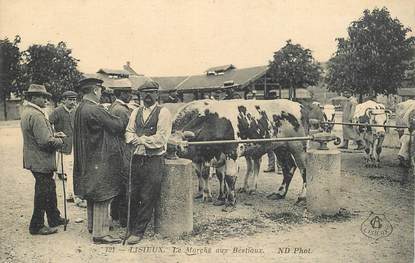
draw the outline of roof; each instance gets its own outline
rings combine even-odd
[[[415,96],[415,88],[402,88],[398,89],[398,95],[403,96]]]
[[[229,65],[224,65],[220,66],[212,67],[206,70],[206,72],[223,72],[231,69],[235,69],[235,66],[231,64],[227,64]]]
[[[188,78],[188,76],[172,76],[170,77],[152,77],[153,80],[157,82],[160,86],[160,91],[165,91],[176,90],[176,87]]]
[[[233,87],[237,86],[237,87],[241,88],[247,85],[256,80],[264,75],[267,70],[267,66],[258,66],[254,67],[239,69],[234,69],[226,71],[220,75],[194,75],[190,76],[180,84],[177,86],[177,90],[185,91],[196,90],[210,90],[224,88],[224,82],[233,82]]]
[[[103,80],[103,84],[102,85],[106,88],[112,89],[111,88],[119,85],[119,81],[126,80],[130,80],[131,84],[133,90],[137,90],[150,78],[140,75],[130,75],[129,78],[109,78],[107,74],[97,73],[93,74],[84,74],[85,77],[92,77],[97,78]]]
[[[98,70],[97,73],[109,75],[127,75],[127,76],[131,74],[129,71],[125,70],[118,70],[103,68],[102,68]]]

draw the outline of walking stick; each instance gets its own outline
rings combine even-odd
[[[63,153],[62,151],[60,152],[61,166],[62,178],[63,192],[63,196],[64,202],[63,200],[64,206],[64,221],[65,219],[64,226],[64,231],[66,231],[67,225],[67,216],[66,199],[65,181],[64,165],[63,164]]]
[[[127,209],[127,225],[125,234],[122,245],[125,245],[127,238],[128,240],[129,234],[130,223],[131,211],[131,175],[132,159],[134,150],[131,151],[129,166],[128,181],[128,187],[127,194],[128,198]]]

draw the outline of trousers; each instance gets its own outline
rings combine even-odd
[[[57,152],[57,159],[56,157],[57,163],[57,172],[58,174],[62,174],[64,172],[67,176],[66,190],[67,194],[67,199],[72,198],[74,197],[73,174],[73,152],[70,154],[63,154],[63,161],[64,171],[62,173],[62,167],[61,158],[62,154],[59,152]]]
[[[44,217],[45,213],[46,213],[49,226],[50,225],[55,225],[60,218],[60,212],[57,207],[56,185],[53,176],[53,172],[47,173],[41,173],[31,171],[35,179],[34,207],[34,208],[29,228],[29,230],[33,231],[37,231],[44,226]]]
[[[132,160],[131,171],[131,205],[130,210],[131,212],[129,230],[132,235],[143,235],[151,219],[156,205],[160,197],[161,182],[164,166],[164,156],[150,156],[134,155]]]
[[[97,202],[91,200],[87,200],[87,209],[88,229],[91,233],[92,230],[92,236],[96,238],[100,238],[109,235],[110,218],[109,217],[109,206],[112,200],[113,199],[108,199],[108,200]]]

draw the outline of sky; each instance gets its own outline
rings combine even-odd
[[[79,69],[85,73],[93,73],[102,68],[122,69],[127,60],[138,73],[150,76],[167,76],[201,74],[209,67],[228,64],[232,64],[239,68],[268,64],[274,52],[283,47],[288,39],[311,50],[317,61],[327,61],[336,49],[336,37],[347,37],[347,28],[351,22],[360,18],[364,9],[387,6],[393,18],[397,18],[406,26],[415,30],[415,1],[411,0],[350,0],[346,1],[312,0],[196,0],[153,0],[149,1],[137,0],[73,0],[69,1],[57,0],[0,0],[0,38],[13,39],[18,33],[22,39],[20,46],[21,51],[33,44],[56,44],[60,41],[64,41],[79,61]]]

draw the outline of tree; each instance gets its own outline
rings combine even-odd
[[[21,56],[18,45],[20,42],[20,36],[16,35],[14,41],[12,42],[7,38],[0,40],[0,98],[3,102],[4,110],[4,117],[7,121],[7,106],[6,102],[9,97],[11,92],[16,92],[19,88],[17,80],[20,73],[20,64]]]
[[[348,28],[348,38],[337,38],[337,50],[334,55],[329,61],[326,82],[330,90],[339,92],[348,90],[360,95],[360,100],[363,95],[390,94],[395,94],[400,86],[405,77],[405,71],[409,69],[410,65],[407,61],[411,58],[410,48],[414,43],[414,37],[405,37],[410,29],[403,26],[399,20],[391,18],[388,9],[384,7],[381,9],[376,8],[371,12],[368,10],[364,10],[363,15],[359,20],[352,22]]]
[[[62,92],[69,90],[75,90],[77,83],[83,75],[78,71],[77,66],[78,60],[71,55],[72,51],[68,48],[64,42],[59,42],[57,46],[52,44],[42,45],[31,45],[23,54],[25,61],[23,70],[24,72],[23,78],[25,83],[24,88],[27,89],[31,82],[45,85],[47,89],[52,95],[52,99],[55,103],[60,99]]]
[[[0,96],[4,99],[9,97],[11,92],[18,91],[17,80],[20,73],[20,66],[21,56],[18,45],[21,41],[20,36],[16,35],[14,41],[12,42],[7,38],[0,40],[0,74],[1,74],[0,78],[1,82],[0,89]]]
[[[309,49],[304,49],[300,44],[293,44],[288,39],[286,45],[278,51],[274,53],[273,60],[269,62],[269,68],[268,73],[270,74],[272,81],[282,88],[289,87],[289,98],[291,99],[296,98],[296,94],[295,89],[302,87],[312,86],[317,84],[321,75],[321,68],[317,62],[314,59]]]

